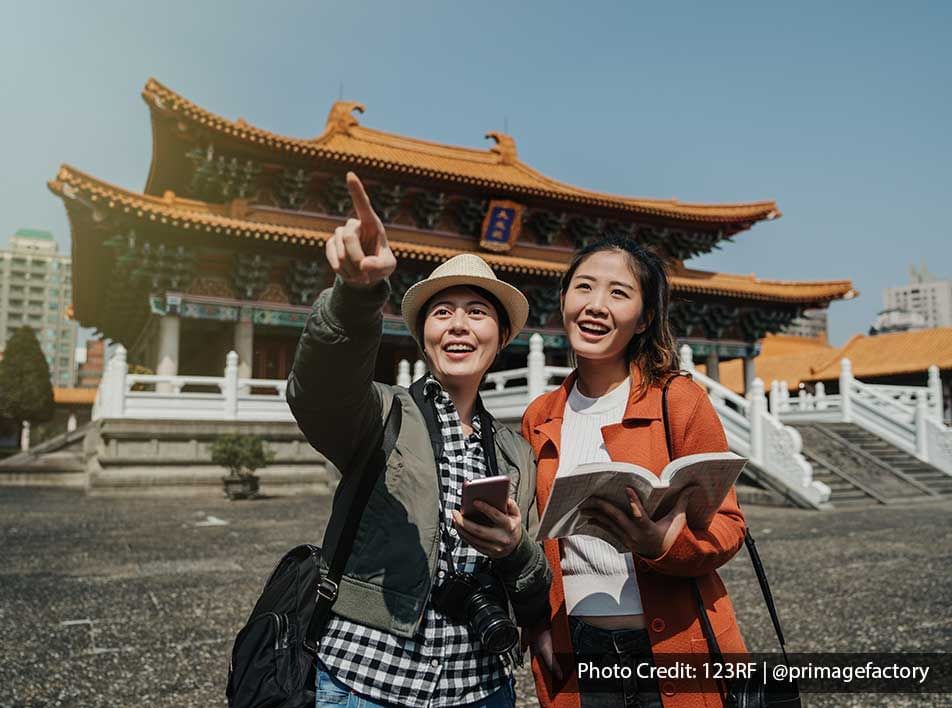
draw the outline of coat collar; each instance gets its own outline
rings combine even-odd
[[[543,399],[543,406],[539,413],[540,422],[533,427],[534,432],[544,437],[553,444],[558,456],[561,442],[561,431],[565,408],[570,393],[578,377],[577,368],[567,377],[559,387]],[[635,393],[642,379],[640,369],[633,363],[630,368],[631,386],[625,412],[621,423],[617,425],[618,431],[611,431],[605,443],[613,443],[615,434],[624,429],[629,421],[646,420],[660,420],[662,416],[661,403],[661,388],[653,387],[637,398]],[[541,450],[541,444],[536,448]]]

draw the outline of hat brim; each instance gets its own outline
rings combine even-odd
[[[507,346],[523,330],[528,318],[529,305],[524,295],[515,287],[501,280],[470,275],[457,274],[425,279],[411,286],[405,294],[402,304],[402,312],[405,323],[414,339],[422,347],[416,329],[419,312],[433,296],[446,289],[458,286],[469,286],[481,288],[494,295],[507,313],[510,326],[509,336],[502,346]]]

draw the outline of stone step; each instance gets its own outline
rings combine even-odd
[[[742,505],[777,506],[789,506],[789,503],[781,496],[769,490],[750,485],[738,484],[734,487],[737,495],[738,502]]]

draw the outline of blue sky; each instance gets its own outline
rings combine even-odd
[[[8,4],[0,35],[0,241],[19,227],[48,228],[68,250],[68,227],[63,206],[44,187],[62,161],[133,190],[143,188],[152,152],[148,112],[138,93],[150,75],[212,111],[293,136],[317,136],[343,84],[343,97],[367,104],[361,120],[367,126],[453,144],[487,148],[484,133],[509,127],[522,160],[553,177],[579,186],[619,194],[713,202],[776,199],[784,218],[758,225],[715,253],[688,262],[695,267],[785,279],[852,279],[862,296],[830,307],[831,339],[835,344],[867,329],[881,307],[882,288],[907,282],[909,264],[924,262],[940,277],[952,278],[952,234],[948,215],[952,182],[952,41],[952,3],[633,3],[241,2],[39,2]]]

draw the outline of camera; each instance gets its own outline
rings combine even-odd
[[[518,630],[508,615],[505,592],[491,573],[482,571],[474,573],[454,572],[439,586],[434,589],[432,599],[434,608],[448,619],[458,624],[467,623],[488,653],[504,654],[512,649],[519,640]]]

